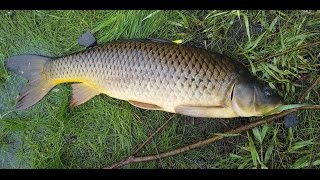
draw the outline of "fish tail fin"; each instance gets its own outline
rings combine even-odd
[[[16,106],[17,110],[22,110],[32,106],[42,99],[56,84],[47,77],[46,72],[44,66],[47,63],[51,61],[51,59],[47,57],[35,55],[18,55],[10,57],[6,61],[6,67],[11,71],[29,80],[27,85],[20,91]]]

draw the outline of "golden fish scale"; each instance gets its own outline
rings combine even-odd
[[[101,92],[118,99],[136,101],[158,105],[166,111],[173,112],[175,107],[179,105],[198,106],[219,106],[223,103],[227,103],[227,92],[230,92],[232,84],[237,77],[235,64],[229,59],[221,55],[198,48],[167,43],[136,41],[128,42],[117,42],[95,47],[83,52],[59,58],[46,65],[49,77],[59,82],[84,82],[96,88]]]

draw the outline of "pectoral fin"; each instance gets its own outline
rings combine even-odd
[[[158,110],[163,109],[159,106],[154,104],[150,104],[136,101],[129,100],[128,102],[132,105],[143,109],[154,110]]]
[[[194,117],[206,117],[225,118],[229,118],[238,116],[233,112],[234,111],[230,108],[221,106],[192,106],[180,105],[176,107],[175,108],[175,112],[184,115],[186,115]]]
[[[97,95],[101,93],[95,89],[84,83],[79,83],[77,84],[72,84],[72,89],[73,89],[72,93],[72,97],[70,102],[70,106],[73,107],[75,107],[79,105],[84,103],[92,98]]]

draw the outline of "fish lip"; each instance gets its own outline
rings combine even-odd
[[[274,107],[275,105],[275,109],[276,108],[280,106],[285,105],[285,103],[283,97],[277,94],[276,93],[274,97],[273,95],[271,102],[270,102]]]
[[[273,109],[274,110],[284,105],[285,105],[284,100],[283,99],[279,97],[280,99],[279,98],[278,102]],[[271,109],[271,111],[272,111],[272,110]]]
[[[284,102],[282,99],[276,106],[276,108],[280,107],[286,104]]]
[[[281,106],[285,105],[285,103],[283,99],[283,97],[282,99],[279,95],[279,97],[277,97],[276,101],[279,103],[276,104],[276,108]]]

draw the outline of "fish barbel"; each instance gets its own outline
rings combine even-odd
[[[243,65],[223,55],[203,49],[190,46],[164,42],[137,40],[111,42],[103,45],[99,45],[84,51],[56,58],[33,55],[18,55],[10,57],[6,61],[8,69],[28,79],[29,83],[21,90],[16,107],[21,110],[32,106],[39,101],[55,86],[59,84],[71,82],[73,90],[70,106],[75,107],[102,93],[114,98],[127,101],[134,106],[145,109],[164,111],[197,117],[217,117],[221,118],[259,116],[281,105],[281,98],[268,87],[259,81],[247,71]]]

